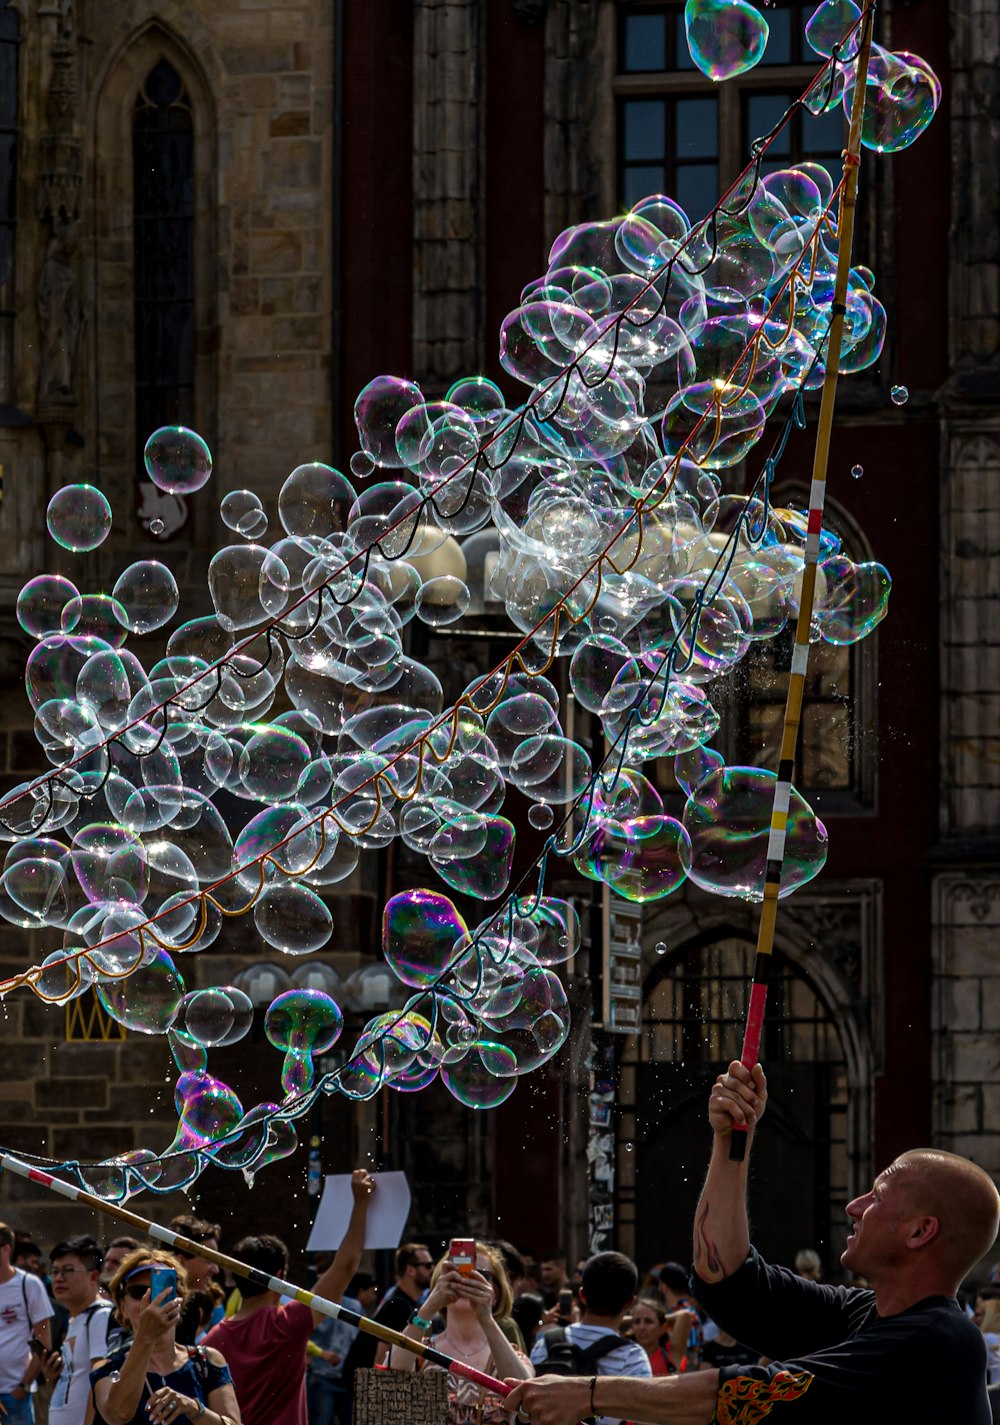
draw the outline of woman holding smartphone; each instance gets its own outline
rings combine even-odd
[[[128,1349],[112,1357],[91,1374],[97,1422],[109,1425],[168,1425],[185,1421],[200,1421],[204,1425],[239,1425],[241,1417],[228,1367],[220,1353],[210,1349],[177,1345],[175,1332],[188,1291],[185,1270],[179,1259],[166,1252],[141,1248],[127,1255],[109,1284],[116,1319],[132,1333]]]
[[[532,1378],[534,1370],[526,1356],[508,1341],[497,1321],[509,1316],[513,1299],[501,1255],[482,1241],[468,1244],[473,1250],[466,1253],[463,1240],[462,1249],[441,1259],[435,1268],[427,1298],[414,1311],[404,1333],[416,1340],[429,1339],[433,1346],[460,1361],[496,1377]],[[447,1425],[509,1425],[510,1417],[501,1396],[490,1394],[462,1378],[449,1373]],[[390,1352],[388,1364],[391,1369],[414,1370],[420,1367],[419,1358],[395,1345]],[[438,1315],[444,1322],[444,1332],[433,1333],[433,1320]],[[429,1364],[426,1369],[440,1369]]]

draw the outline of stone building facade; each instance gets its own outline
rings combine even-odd
[[[431,396],[479,370],[499,380],[496,331],[561,228],[620,208],[625,105],[706,97],[690,72],[629,72],[623,58],[628,17],[677,19],[678,5],[641,0],[141,0],[0,0],[0,78],[16,73],[14,226],[0,227],[0,585],[1,771],[11,781],[41,767],[20,685],[27,647],[13,611],[23,581],[63,559],[44,535],[45,500],[70,479],[96,482],[114,505],[115,529],[101,550],[77,563],[96,588],[139,551],[172,564],[188,617],[204,610],[206,568],[221,531],[210,499],[161,505],[141,474],[150,353],[137,339],[139,230],[161,199],[189,218],[182,334],[189,366],[172,377],[186,416],[215,450],[218,490],[250,486],[272,510],[281,481],[296,464],[318,458],[347,468],[356,392],[382,370],[414,377]],[[825,875],[781,910],[778,922],[790,1020],[823,1038],[824,1073],[810,1078],[791,1034],[773,1047],[787,1070],[779,1138],[816,1182],[804,1224],[835,1253],[837,1205],[898,1150],[928,1139],[1000,1171],[1000,762],[996,712],[1000,697],[998,272],[997,168],[1000,125],[992,93],[1000,4],[913,0],[880,17],[882,42],[927,56],[947,95],[934,125],[911,152],[867,164],[862,245],[890,311],[890,338],[877,372],[845,383],[832,458],[841,527],[891,568],[895,585],[889,619],[853,668],[852,785],[816,798],[833,848]],[[597,936],[592,965],[578,964],[570,985],[580,1027],[564,1057],[488,1119],[461,1114],[438,1092],[353,1109],[331,1102],[314,1126],[335,1149],[328,1169],[366,1152],[420,1180],[415,1220],[446,1235],[457,1214],[526,1242],[587,1249],[587,1205],[578,1185],[586,1151],[589,1026],[602,958]],[[22,995],[9,998],[0,1050],[0,1142],[57,1159],[82,1157],[105,1130],[115,1152],[171,1127],[167,1050],[155,1042],[67,1043],[62,1017]],[[663,1089],[693,1175],[698,1174],[699,1130],[683,1116],[713,1065],[707,1048],[672,1082],[620,1039],[614,1203],[622,1246],[646,1251],[642,1191],[660,1190],[661,1144],[640,1099]],[[643,930],[643,1006],[650,1035],[666,1033],[665,995],[674,981],[701,995],[697,965],[742,965],[754,937],[754,913],[690,893],[649,912]],[[395,872],[377,858],[344,902],[328,959],[345,973],[375,957],[377,910]],[[180,192],[137,195],[133,155],[138,112],[186,139],[190,181]],[[795,56],[748,79],[719,143],[737,146],[741,108],[802,82]],[[7,1181],[19,1220],[49,1239],[80,1215]],[[266,1216],[287,1190],[287,1176],[263,1174],[242,1211]],[[256,952],[236,930],[213,953],[212,971],[251,965]],[[12,927],[0,927],[0,969],[23,969],[35,949]],[[205,1210],[230,1211],[233,1184],[221,1173],[199,1185]],[[793,450],[788,488],[808,482],[808,433]],[[742,1012],[736,999],[712,1011],[727,1046]],[[271,1073],[257,1044],[238,1063],[248,1084]],[[888,403],[895,381],[911,388],[906,408]],[[842,476],[860,460],[866,478],[845,491]],[[303,1204],[288,1230],[300,1242],[309,1213]],[[0,92],[0,139],[12,105]],[[809,7],[781,3],[797,24]],[[165,518],[169,545],[149,527]],[[815,1143],[837,1123],[835,1146]]]

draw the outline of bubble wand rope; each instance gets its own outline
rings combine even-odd
[[[853,243],[861,150],[861,139],[876,2],[869,0],[865,7],[860,47],[856,63],[849,141],[844,154],[844,182],[838,236],[837,268],[827,352],[827,365],[822,391],[811,484],[801,592],[769,832],[761,914],[741,1059],[743,1066],[750,1070],[758,1063],[765,1013],[784,854],[794,761],[804,694],[829,459]],[[734,1124],[730,1139],[730,1160],[744,1161],[749,1131],[745,1125]]]
[[[58,1195],[83,1204],[126,1223],[162,1244],[210,1261],[234,1274],[265,1286],[279,1295],[287,1296],[326,1316],[341,1320],[390,1345],[402,1348],[430,1363],[443,1368],[495,1394],[505,1396],[510,1392],[503,1382],[423,1343],[280,1278],[272,1276],[236,1259],[187,1238],[123,1208],[31,1166],[5,1152],[0,1154],[0,1167],[47,1188]]]

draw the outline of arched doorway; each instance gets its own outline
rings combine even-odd
[[[619,1122],[615,1215],[618,1245],[643,1267],[667,1259],[690,1262],[692,1221],[711,1146],[705,1111],[709,1086],[723,1067],[740,1054],[747,987],[755,950],[748,938],[734,934],[694,941],[656,966],[645,983],[642,1033],[623,1040],[619,1050]],[[769,1260],[790,1263],[798,1249],[811,1245],[819,1252],[826,1270],[835,1272],[846,1235],[844,1205],[849,1198],[847,1065],[836,1023],[812,982],[788,957],[775,953],[761,1058],[768,1075],[769,1099],[767,1118],[754,1147],[750,1197],[752,1238]]]

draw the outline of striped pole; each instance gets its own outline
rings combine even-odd
[[[876,0],[867,0],[856,67],[849,140],[844,156],[844,181],[838,237],[837,269],[812,476],[800,600],[768,841],[762,906],[741,1060],[750,1071],[757,1064],[765,1015],[779,892],[783,866],[792,777],[804,693],[829,460],[854,233],[861,148],[861,138]],[[748,1134],[746,1126],[734,1124],[730,1139],[730,1160],[744,1160]]]
[[[61,1196],[83,1204],[126,1223],[164,1245],[210,1261],[236,1275],[261,1284],[279,1295],[290,1297],[324,1315],[343,1321],[392,1346],[401,1347],[429,1363],[443,1368],[495,1394],[505,1396],[509,1391],[503,1382],[439,1351],[424,1342],[414,1340],[382,1324],[277,1277],[273,1277],[249,1265],[143,1218],[118,1204],[108,1202],[42,1170],[31,1166],[7,1153],[0,1153],[0,1167],[40,1185]]]

